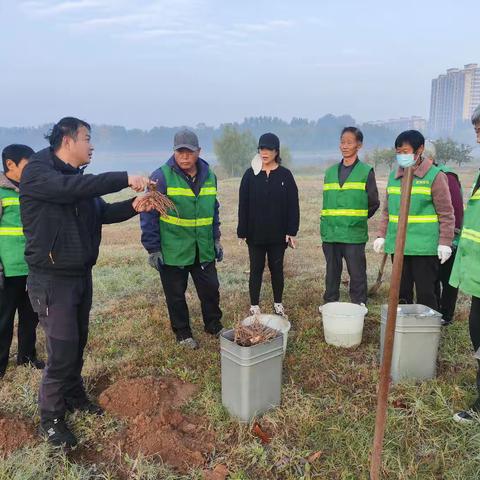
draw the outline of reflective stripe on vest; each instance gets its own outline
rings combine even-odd
[[[363,190],[363,192],[366,188],[366,183],[362,182],[345,182],[341,187],[339,183],[328,183],[324,184],[324,189],[325,191],[330,190]]]
[[[429,187],[425,187],[413,186],[411,192],[412,195],[431,195],[431,188]],[[395,186],[389,186],[387,189],[387,193],[393,195],[400,195],[401,193],[401,187]]]
[[[321,215],[324,216],[345,216],[364,217],[368,217],[368,210],[345,209],[327,209],[321,211]]]
[[[3,207],[12,206],[18,206],[20,205],[20,201],[19,198],[15,197],[7,197],[0,200]]]
[[[466,228],[464,228],[461,234],[461,238],[464,238],[475,242],[480,243],[480,232],[478,232],[474,230]]]
[[[184,196],[195,197],[195,195],[191,188],[171,187],[167,187],[167,196]],[[204,187],[200,189],[199,196],[213,195],[217,195],[217,191],[216,187]]]
[[[0,227],[0,236],[23,236],[23,228],[21,227]]]
[[[0,227],[0,236],[11,237],[19,237],[23,236],[23,228],[21,227]]]
[[[170,216],[162,217],[164,216],[160,217],[160,221],[167,223],[184,227],[199,227],[204,226],[213,225],[213,217],[202,218],[192,219],[184,219],[176,217]]]
[[[408,218],[408,223],[438,223],[438,219],[437,215],[409,215]],[[389,220],[393,223],[398,223],[399,217],[396,215],[389,215]]]

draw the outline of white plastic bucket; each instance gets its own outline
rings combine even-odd
[[[284,317],[278,315],[272,314],[261,314],[257,315],[258,319],[263,325],[281,332],[283,335],[283,346],[284,354],[285,356],[287,346],[288,334],[291,327],[291,323]],[[255,316],[249,316],[241,322],[246,325],[250,325],[254,320]]]
[[[364,324],[364,316],[368,313],[368,309],[364,306],[345,302],[332,302],[324,305],[321,309],[324,330],[324,334],[326,343],[333,345],[347,348],[357,346],[361,343]]]

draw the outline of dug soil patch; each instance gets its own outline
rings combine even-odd
[[[207,430],[205,421],[198,417],[183,414],[179,409],[197,390],[197,386],[172,378],[163,378],[146,377],[138,379],[127,379],[121,380],[112,385],[101,394],[99,400],[100,405],[108,412],[127,421],[127,427],[112,441],[117,447],[112,455],[128,453],[130,457],[135,457],[140,453],[148,457],[160,457],[163,462],[170,465],[180,472],[187,473],[189,469],[202,467],[205,463],[207,455],[214,449],[212,433]]]
[[[4,457],[18,449],[34,443],[35,439],[35,435],[33,426],[22,420],[16,418],[0,417],[0,457]]]
[[[102,392],[99,398],[100,403],[103,408],[114,415],[123,418],[133,418],[141,414],[149,416],[159,415],[166,410],[170,411],[181,406],[196,393],[197,389],[195,385],[173,378],[164,377],[160,378],[150,377],[120,380]]]

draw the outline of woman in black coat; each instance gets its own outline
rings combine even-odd
[[[299,209],[298,190],[292,173],[286,168],[281,166],[280,149],[280,142],[278,137],[272,133],[266,133],[260,137],[258,145],[258,154],[252,162],[252,167],[245,172],[240,185],[237,236],[248,244],[250,267],[249,289],[251,302],[250,315],[260,314],[259,299],[266,256],[271,275],[274,303],[274,313],[281,315],[286,315],[282,301],[284,285],[284,275],[283,268],[284,256],[287,246],[295,247],[295,239],[299,226]]]

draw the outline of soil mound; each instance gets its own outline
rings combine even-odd
[[[3,457],[11,453],[20,448],[33,443],[35,440],[35,436],[33,426],[32,426],[20,419],[0,417],[0,457]]]
[[[149,377],[133,379],[126,379],[118,381],[102,392],[99,398],[100,405],[106,410],[113,414],[123,418],[134,418],[138,415],[143,414],[148,416],[161,414],[165,409],[169,410],[180,407],[198,390],[195,385],[173,378],[163,377],[161,378]]]
[[[205,465],[206,456],[214,449],[212,434],[206,431],[197,419],[191,417],[187,418],[177,411],[173,411],[166,415],[151,417],[139,415],[132,421],[120,444],[122,450],[133,457],[141,453],[148,456],[157,455],[167,464],[186,474],[189,469]]]
[[[213,434],[206,429],[204,421],[198,417],[185,415],[178,410],[197,390],[197,386],[172,378],[163,378],[145,377],[146,378],[121,380],[112,385],[100,395],[99,402],[104,409],[112,414],[127,420],[127,426],[113,442],[120,449],[115,449],[116,453],[128,453],[130,457],[135,457],[140,453],[146,456],[159,456],[163,461],[182,473],[187,473],[191,468],[203,466],[209,453],[214,449]]]

